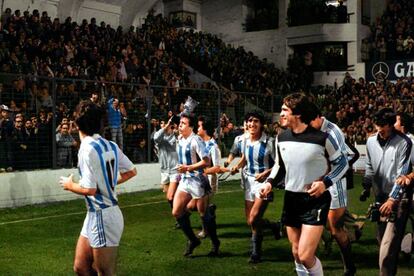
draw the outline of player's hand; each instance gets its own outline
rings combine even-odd
[[[185,173],[189,171],[189,165],[180,164],[179,166],[178,164],[177,171],[180,173]]]
[[[395,183],[401,186],[406,186],[410,185],[411,181],[412,180],[408,177],[409,176],[403,175],[399,177],[398,177],[395,182],[397,182]]]
[[[326,190],[326,187],[323,181],[314,181],[311,185],[310,189],[307,191],[310,195],[310,196],[314,197],[318,197],[322,195]]]
[[[173,118],[173,116],[171,116],[167,122],[165,126],[166,129],[170,126]]]
[[[230,171],[232,175],[233,175],[239,172],[239,168],[237,166],[233,166],[235,167],[232,167]]]
[[[61,176],[59,182],[59,183],[65,191],[66,190],[71,190],[72,184],[73,186],[73,174],[71,174],[67,177]]]
[[[228,168],[224,167],[220,167],[219,175],[220,174],[226,173],[232,171]]]
[[[255,180],[259,182],[262,182],[266,180],[268,174],[265,172],[260,173],[255,175]]]
[[[385,203],[382,204],[379,210],[381,213],[381,215],[386,217],[390,215],[392,211],[395,202],[396,201],[392,199],[388,199]]]
[[[259,193],[261,198],[266,198],[268,195],[272,190],[272,184],[268,182],[266,182],[260,190]]]

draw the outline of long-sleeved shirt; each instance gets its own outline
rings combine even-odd
[[[294,192],[306,192],[312,182],[319,180],[323,181],[326,187],[328,187],[339,181],[344,175],[348,167],[348,162],[342,150],[334,139],[330,139],[328,134],[310,127],[308,127],[304,132],[297,134],[288,129],[279,135],[277,141],[277,151],[278,157],[270,175],[268,181],[273,182],[273,178],[280,179],[281,175],[285,177],[285,189]]]
[[[156,144],[158,148],[158,157],[160,164],[160,169],[162,173],[177,173],[178,155],[176,149],[177,140],[175,135],[173,133],[169,134],[165,132],[164,128],[162,128],[155,132],[153,137]]]
[[[390,197],[398,199],[400,193],[401,187],[394,182],[399,176],[408,174],[411,170],[410,161],[410,156],[412,147],[412,143],[409,137],[395,130],[383,146],[380,143],[378,133],[368,138],[366,145],[367,151],[367,159],[364,180],[364,185],[372,185],[375,195],[379,200],[383,201]]]
[[[58,166],[71,166],[72,164],[72,150],[73,142],[75,141],[71,135],[69,134],[63,135],[62,133],[58,133],[57,135],[56,133],[57,156],[57,162]]]

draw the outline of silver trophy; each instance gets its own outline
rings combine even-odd
[[[184,105],[184,110],[179,114],[180,116],[184,114],[187,115],[191,115],[191,114],[199,103],[200,102],[195,101],[191,96],[188,96],[186,101]]]

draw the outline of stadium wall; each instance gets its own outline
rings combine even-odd
[[[0,174],[0,208],[16,207],[20,206],[38,204],[52,202],[71,200],[82,197],[63,190],[58,183],[60,176],[67,176],[72,173],[77,181],[78,173],[76,168],[71,169],[50,170],[28,171],[16,172]],[[159,164],[140,164],[135,166],[138,172],[137,176],[117,187],[118,193],[127,193],[159,188],[160,177]]]
[[[38,204],[64,201],[82,198],[82,196],[63,190],[59,184],[59,180],[60,176],[67,176],[72,173],[76,182],[79,174],[76,168],[71,169],[49,170],[26,171],[6,173],[0,174],[0,208],[12,208],[21,206]],[[137,172],[137,176],[122,184],[116,187],[118,194],[135,192],[160,188],[160,171],[158,162],[149,164],[139,164],[135,165]],[[240,176],[237,175],[229,177],[229,179],[236,179]],[[222,163],[226,160],[223,158]]]
[[[27,171],[6,173],[0,174],[0,208],[12,208],[21,206],[39,204],[63,201],[72,200],[82,198],[82,196],[63,190],[58,183],[60,176],[67,176],[73,173],[76,182],[78,179],[78,172],[76,168],[71,169],[49,170]],[[135,166],[137,170],[137,176],[122,184],[116,187],[119,194],[156,189],[160,189],[160,171],[158,162],[148,164],[139,164]],[[366,149],[365,145],[355,145],[360,153],[360,158],[354,165],[354,171],[362,171],[365,169],[366,155]],[[227,180],[240,179],[238,174],[228,178]],[[227,159],[222,159],[222,164]],[[233,161],[234,165],[238,159]]]

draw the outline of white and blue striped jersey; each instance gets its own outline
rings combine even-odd
[[[255,176],[258,174],[263,172],[268,169],[273,167],[275,158],[275,149],[274,138],[270,137],[263,133],[260,139],[256,141],[252,142],[249,137],[242,139],[241,147],[246,161],[246,165],[244,168],[244,173],[248,176]]]
[[[201,137],[193,133],[186,138],[182,137],[178,141],[177,146],[178,160],[179,164],[189,165],[194,164],[198,162],[208,156],[206,149],[205,144]],[[188,172],[181,174],[182,178],[188,178],[195,177],[202,173],[202,168],[201,170]]]
[[[241,155],[242,149],[242,142],[244,138],[244,134],[235,136],[233,144],[229,152],[235,156],[237,156]]]
[[[208,156],[210,160],[210,166],[208,167],[219,166],[220,166],[221,154],[218,145],[213,137],[210,140],[206,141],[205,142],[206,151]]]
[[[133,164],[124,154],[114,142],[107,140],[96,134],[93,136],[88,136],[83,139],[78,154],[78,168],[81,177],[79,183],[82,188],[97,188],[95,196],[85,196],[87,207],[89,211],[94,211],[117,205],[118,203],[117,197],[115,189],[117,182],[118,172],[125,172],[133,169]]]
[[[205,141],[206,149],[206,151],[210,160],[210,164],[208,167],[220,166],[221,154],[219,147],[214,138],[209,139],[211,140]],[[210,174],[208,176],[210,184],[213,187],[217,186],[218,182],[218,179],[216,174]]]
[[[339,127],[325,118],[323,118],[323,122],[320,130],[328,134],[328,139],[336,141],[335,145],[338,145],[343,154],[347,159],[348,155],[348,148],[345,142],[345,138],[343,133]],[[347,181],[343,178],[337,181],[334,185],[336,186],[338,196],[338,200],[341,206],[346,206],[346,194],[345,196],[346,190],[343,189],[342,181]],[[338,173],[345,175],[349,167],[341,166],[344,171]]]

